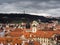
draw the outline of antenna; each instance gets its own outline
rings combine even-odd
[[[24,9],[23,14],[25,14],[25,10]]]

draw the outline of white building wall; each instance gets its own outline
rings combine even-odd
[[[45,43],[47,44],[45,45],[49,45],[48,44],[49,39],[47,38],[38,38],[40,39],[36,38],[40,41],[40,44]]]
[[[36,32],[37,30],[36,26],[35,28],[34,26],[32,29],[32,32]]]

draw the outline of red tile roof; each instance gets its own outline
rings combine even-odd
[[[10,34],[9,35],[13,37],[19,37],[23,34],[20,32],[10,32]]]
[[[36,41],[33,41],[34,45],[40,45],[40,43]]]
[[[52,31],[38,31],[35,33],[37,37],[46,38],[51,38],[54,34],[54,32]]]
[[[55,30],[54,32],[55,34],[59,34],[60,36],[60,30]]]
[[[22,32],[23,30],[19,28],[17,28],[13,30],[15,31],[13,32]]]

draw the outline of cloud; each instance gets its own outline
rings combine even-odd
[[[52,16],[57,17],[55,16],[59,17],[60,15],[60,8],[56,8],[58,9],[51,9],[46,11],[46,13],[50,14]]]
[[[0,6],[0,13],[23,13],[24,9],[26,12],[26,13],[35,14],[36,15],[37,13],[37,15],[50,16],[60,16],[60,12],[59,14],[60,10],[60,0],[5,0],[7,1],[1,0],[0,3],[1,1]]]

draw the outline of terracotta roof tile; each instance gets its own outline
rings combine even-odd
[[[20,32],[11,32],[9,35],[13,37],[19,37],[23,34]]]
[[[38,37],[50,38],[54,35],[54,32],[52,31],[38,31],[35,33],[37,36]]]

